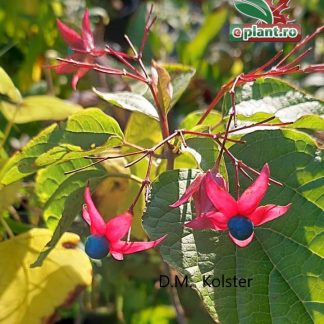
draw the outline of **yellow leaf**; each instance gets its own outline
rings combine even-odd
[[[11,99],[10,100],[16,103],[19,103],[23,100],[19,91],[15,86],[10,78],[6,72],[0,67],[0,94],[2,94],[7,96]]]
[[[4,242],[0,243],[0,271],[1,275],[0,280],[0,324],[34,324],[43,323],[54,313],[56,308],[72,300],[81,289],[91,284],[92,276],[92,268],[89,260],[85,253],[76,247],[80,239],[78,235],[70,233],[65,233],[57,245],[51,252],[48,257],[44,262],[42,267],[34,268],[30,268],[30,264],[33,263],[44,246],[50,239],[52,235],[51,231],[44,229],[34,229]]]
[[[82,110],[82,107],[78,105],[70,103],[55,97],[44,95],[39,96],[30,96],[25,98],[23,102],[18,106],[3,102],[1,111],[8,120],[12,120],[14,118],[14,123],[25,123],[34,121],[45,120],[62,120],[79,111]],[[18,110],[16,113],[16,108]]]

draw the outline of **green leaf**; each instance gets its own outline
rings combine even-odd
[[[196,67],[200,64],[203,57],[208,47],[208,46],[219,33],[224,25],[227,19],[228,12],[227,8],[223,7],[210,13],[206,18],[198,32],[191,42],[186,45],[182,51],[182,60],[184,63],[193,65]]]
[[[255,122],[263,120],[273,115],[277,118],[272,123],[289,122],[295,122],[288,127],[301,128],[306,128],[324,130],[324,105],[323,101],[316,99],[286,82],[275,78],[261,78],[254,82],[246,84],[241,88],[237,89],[236,96],[236,108],[238,115],[238,120],[247,120]],[[231,103],[227,102],[227,108],[229,109]]]
[[[130,117],[127,123],[125,130],[125,141],[131,143],[138,145],[145,148],[150,148],[161,141],[162,139],[161,131],[160,126],[158,122],[142,114],[137,113],[133,113]]]
[[[216,144],[214,140],[207,138],[190,138],[186,140],[186,142],[189,147],[193,149],[200,155],[201,159],[199,163],[200,166],[202,170],[206,171],[212,168],[217,158],[219,153],[219,149],[217,144]],[[222,158],[221,169],[221,173],[227,180],[227,174],[225,164],[223,159]]]
[[[250,17],[254,18],[263,22],[267,24],[272,24],[273,22],[273,15],[271,10],[269,6],[265,0],[234,0],[234,5],[236,9],[244,15]]]
[[[10,78],[6,72],[0,66],[0,94],[6,96],[10,99],[11,102],[16,103],[21,103],[22,99],[21,95],[19,91],[15,86]]]
[[[223,117],[222,116],[219,112],[213,111],[210,112],[205,119],[202,124],[198,125],[197,124],[204,112],[200,111],[194,111],[186,116],[181,122],[179,126],[180,129],[184,129],[196,131],[203,132],[209,129],[213,129],[217,127],[218,130],[222,130],[224,129],[219,129],[219,127],[224,127],[222,121]]]
[[[59,221],[51,239],[47,243],[44,249],[40,253],[35,262],[31,266],[32,268],[41,266],[48,255],[55,247],[61,238],[64,233],[69,229],[73,222],[77,214],[80,213],[82,206],[84,187],[82,188],[80,182],[80,187],[78,189],[68,196],[64,203],[67,208],[63,209],[69,212],[63,213],[63,214]]]
[[[36,178],[35,190],[40,200],[44,205],[43,214],[44,219],[50,229],[55,230],[59,220],[62,216],[70,218],[73,220],[80,211],[81,207],[84,202],[82,195],[80,198],[79,205],[76,210],[75,207],[65,203],[68,196],[80,189],[84,190],[84,188],[89,180],[91,179],[105,176],[106,172],[100,165],[92,166],[76,173],[64,174],[65,172],[84,167],[90,164],[91,160],[77,159],[56,165],[52,165],[39,171]]]
[[[131,324],[144,323],[166,323],[164,324],[170,323],[172,319],[175,319],[176,314],[174,308],[170,306],[166,305],[158,305],[158,306],[146,308],[136,313],[132,316]]]
[[[16,105],[4,102],[2,102],[1,107],[1,111],[4,115],[7,120],[13,120],[17,124],[43,120],[62,120],[73,114],[83,109],[81,106],[74,104],[68,102],[51,96],[43,96],[32,96],[24,98],[22,102]]]
[[[173,88],[173,94],[171,100],[170,109],[175,105],[189,85],[196,71],[194,68],[186,65],[178,64],[160,64],[169,74],[171,78],[172,90]],[[149,87],[141,82],[134,82],[130,85],[133,92],[143,96],[148,100],[154,105],[154,100]]]
[[[323,261],[324,251],[322,247],[324,224],[323,210],[324,206],[323,191],[324,163],[313,139],[304,133],[286,129],[279,131],[260,131],[249,134],[242,138],[248,142],[244,145],[239,144],[232,146],[231,151],[235,156],[254,168],[260,169],[265,162],[269,162],[272,177],[283,183],[283,187],[270,186],[262,204],[271,203],[282,205],[292,202],[292,206],[288,213],[280,218],[256,228],[255,232],[256,236],[252,243],[246,248],[238,248],[229,239],[226,232],[207,230],[203,231],[187,229],[182,224],[194,217],[190,203],[174,209],[167,207],[180,197],[197,174],[196,170],[177,170],[164,173],[153,183],[150,202],[144,217],[144,227],[153,240],[168,232],[168,238],[160,244],[160,251],[164,260],[184,275],[188,276],[188,282],[199,294],[212,317],[222,323],[237,323],[241,322],[258,323],[283,323],[287,322],[318,323],[323,321],[322,305],[324,301]],[[232,286],[214,287],[204,285],[203,278],[209,276],[213,278],[228,279],[232,282]],[[232,280],[234,276],[251,280],[250,288],[235,287]],[[242,190],[251,183],[241,178]]]
[[[195,74],[196,70],[192,67],[186,65],[178,64],[162,64],[162,65],[168,72],[171,78],[171,82],[173,90],[173,93],[170,106],[170,110],[173,107],[180,98],[189,85],[192,79]]]
[[[124,91],[125,92],[105,93],[101,92],[93,88],[93,91],[102,99],[114,105],[114,106],[122,108],[127,110],[140,112],[157,120],[159,120],[158,114],[154,106],[147,99],[142,96],[135,93]]]
[[[0,183],[5,184],[9,184],[34,173],[41,168],[49,165],[79,158],[87,155],[100,153],[114,146],[120,145],[123,138],[123,134],[118,124],[112,117],[108,116],[98,109],[94,108],[90,108],[76,113],[69,117],[67,121],[59,124],[54,124],[45,129],[35,137],[24,147],[22,151],[17,153],[5,164],[0,173]]]

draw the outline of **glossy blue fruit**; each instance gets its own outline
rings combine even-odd
[[[85,243],[85,251],[90,258],[95,259],[101,259],[108,255],[109,251],[109,244],[107,240],[104,236],[92,235],[90,235],[87,239]]]
[[[231,218],[228,222],[228,226],[230,234],[235,238],[239,240],[244,240],[250,237],[250,236],[253,232],[254,226],[252,222],[247,218],[243,216],[236,216]]]

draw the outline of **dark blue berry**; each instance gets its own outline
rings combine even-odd
[[[109,244],[107,240],[104,236],[92,235],[90,235],[87,239],[85,243],[85,251],[90,258],[95,259],[101,259],[108,255],[109,251]]]
[[[230,218],[230,219],[227,224],[231,235],[238,240],[244,240],[250,237],[250,236],[253,232],[254,226],[252,222],[247,218],[243,216],[237,216]]]

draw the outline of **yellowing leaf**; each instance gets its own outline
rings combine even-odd
[[[12,81],[6,72],[0,67],[0,94],[8,96],[10,100],[16,103],[17,103],[21,102],[22,98],[20,93],[19,91],[14,85]]]
[[[4,102],[2,104],[1,111],[8,120],[14,119],[14,123],[25,123],[34,121],[45,120],[62,120],[79,111],[82,110],[82,107],[51,96],[41,95],[43,96],[34,96],[26,97],[23,102],[19,105],[15,105]],[[18,110],[16,113],[16,108]]]
[[[23,185],[19,182],[15,182],[7,186],[0,188],[0,195],[1,199],[0,200],[0,214],[11,205],[17,201],[19,200],[18,193],[19,195],[19,191]]]
[[[92,278],[92,269],[91,264],[88,258],[81,250],[75,247],[79,241],[79,237],[75,234],[66,232],[48,257],[44,262],[42,267],[34,268],[30,268],[30,264],[34,262],[43,247],[50,239],[52,235],[51,231],[44,229],[34,229],[15,237],[7,241],[0,243],[0,255],[1,261],[0,270],[1,274],[0,281],[0,324],[7,324],[11,323],[18,324],[33,324],[44,323],[54,313],[56,308],[76,297],[81,288],[90,285]]]

